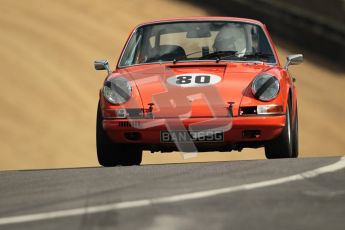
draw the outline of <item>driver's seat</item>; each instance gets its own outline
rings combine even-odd
[[[175,45],[161,45],[159,46],[151,49],[148,56],[147,61],[147,62],[162,61],[173,61],[174,59],[177,60],[183,60],[187,58],[186,55],[185,51],[182,47]]]

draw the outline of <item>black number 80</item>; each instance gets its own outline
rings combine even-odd
[[[194,82],[198,84],[206,84],[210,83],[210,76],[206,75],[198,75],[194,78]],[[194,77],[187,75],[182,75],[184,76],[178,76],[177,79],[176,84],[188,84],[192,83],[192,80],[190,80]]]

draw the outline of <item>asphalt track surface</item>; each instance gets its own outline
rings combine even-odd
[[[0,229],[148,229],[340,229],[344,230],[345,218],[345,158],[333,157],[331,158],[318,158],[246,161],[159,165],[106,168],[89,168],[27,171],[0,171]]]

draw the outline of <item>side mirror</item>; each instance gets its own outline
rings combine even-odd
[[[291,55],[288,55],[287,60],[287,62],[284,68],[287,69],[288,69],[288,66],[291,65],[297,65],[302,63],[303,61],[303,55],[301,54],[295,54]]]
[[[108,74],[108,75],[112,73],[111,72],[108,61],[106,60],[97,60],[94,62],[94,66],[96,70],[107,70]]]

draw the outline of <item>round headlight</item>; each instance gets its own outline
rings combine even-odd
[[[259,74],[254,80],[252,84],[252,91],[255,97],[260,100],[265,101],[269,101],[275,98],[278,94],[280,87],[279,80],[275,77],[272,75],[268,74],[264,73],[266,74]]]
[[[111,103],[114,104],[121,104],[129,100],[131,96],[132,90],[132,88],[130,82],[126,79],[122,77],[115,77],[105,82],[103,89],[103,94],[106,100]]]

